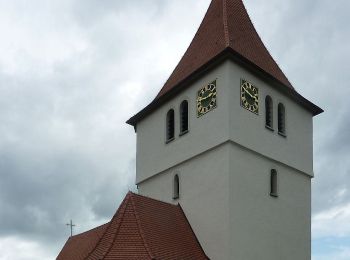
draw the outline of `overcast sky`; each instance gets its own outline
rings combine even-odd
[[[0,253],[0,260],[55,259],[69,235],[69,230],[65,225],[71,218],[77,224],[76,233],[85,231],[110,219],[128,190],[134,190],[135,166],[135,136],[133,128],[123,123],[153,99],[178,62],[194,35],[211,0],[139,0],[133,1],[111,0],[0,0]],[[300,93],[327,111],[314,119],[314,163],[315,177],[313,184],[313,260],[350,260],[350,143],[349,138],[350,128],[349,45],[350,39],[349,24],[350,0],[245,0],[246,7],[263,41],[292,83]]]

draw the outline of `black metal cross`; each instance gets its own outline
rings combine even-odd
[[[71,219],[69,224],[68,222],[66,225],[70,227],[71,235],[70,234],[71,238],[73,234],[73,227],[77,226],[74,224],[73,223]]]

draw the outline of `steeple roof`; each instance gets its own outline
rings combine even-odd
[[[183,57],[157,96],[157,98],[165,94],[187,77],[226,49],[230,49],[249,61],[288,87],[292,88],[292,85],[271,56],[261,40],[252,23],[242,1],[243,0],[213,0],[210,5],[208,10],[192,42]]]
[[[137,122],[149,114],[155,109],[185,88],[192,82],[199,77],[206,71],[220,62],[228,58],[238,62],[246,68],[255,72],[281,91],[309,110],[314,116],[324,111],[297,93],[290,82],[269,53],[255,29],[244,6],[242,0],[212,0],[205,16],[197,32],[190,45],[177,66],[156,97],[149,105],[127,121],[127,123],[136,126]]]
[[[188,260],[193,259],[200,260],[204,260],[208,259],[204,252],[195,235],[182,209],[179,205],[173,205],[135,194],[130,192],[127,195],[114,216],[110,222],[104,225],[87,232],[74,236],[69,239],[57,258],[57,260],[101,260],[99,259],[128,260],[140,259],[149,260],[168,260],[179,259]]]

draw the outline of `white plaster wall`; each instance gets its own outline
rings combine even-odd
[[[206,254],[213,260],[260,260],[310,260],[311,256],[311,182],[309,176],[276,161],[267,158],[232,142],[229,141],[192,159],[165,171],[139,184],[139,194],[171,203],[180,203],[186,215]],[[278,172],[278,188],[279,198],[270,197],[270,170],[275,168]],[[173,201],[173,178],[176,173],[180,178],[180,199]]]
[[[230,149],[230,231],[231,259],[240,260],[254,260],[258,259],[265,260],[311,260],[311,177],[275,161],[266,158],[231,142]],[[278,173],[278,190],[279,198],[270,197],[270,169],[276,169]]]
[[[290,99],[268,85],[260,79],[231,61],[227,61],[196,82],[190,87],[137,124],[137,138],[136,183],[139,183],[155,174],[163,171],[219,144],[230,139],[242,145],[313,176],[313,151],[312,136],[313,132],[312,119],[312,114]],[[197,118],[196,111],[196,98],[198,89],[217,79],[218,107],[204,116]],[[258,116],[240,107],[240,82],[242,78],[247,80],[259,88],[260,104],[260,111]],[[185,99],[189,101],[189,133],[180,137],[179,110],[180,103]],[[175,140],[169,144],[165,144],[165,119],[167,113],[172,107],[175,111]],[[270,95],[274,103],[274,132],[265,128],[265,95]],[[277,108],[279,101],[285,105],[286,113],[286,124],[287,138],[280,136],[277,132]]]
[[[171,203],[180,203],[199,241],[210,259],[216,260],[230,260],[230,244],[229,213],[230,209],[229,200],[229,151],[230,147],[229,144],[224,144],[213,150],[207,152],[196,157],[190,161],[185,162],[179,165],[153,177],[153,178],[139,184],[139,194]],[[173,200],[173,179],[175,174],[178,174],[180,178],[180,198],[177,200]]]
[[[313,176],[313,135],[312,114],[278,91],[268,85],[263,81],[235,63],[230,60],[229,67],[229,79],[230,99],[232,100],[230,110],[230,137],[233,141],[269,157],[282,162],[306,173]],[[240,83],[241,79],[245,79],[254,85],[259,88],[259,96],[260,110],[258,116],[247,110],[242,108],[240,104]],[[274,123],[274,132],[265,128],[265,98],[268,94],[273,98]],[[285,105],[286,115],[286,128],[287,138],[278,135],[277,116],[277,107],[280,102]]]
[[[174,174],[179,173],[181,185],[181,195],[180,202],[200,242],[208,256],[214,260],[241,260],[260,259],[265,260],[296,259],[301,260],[310,259],[311,207],[310,178],[313,174],[312,139],[312,115],[293,101],[268,85],[257,77],[230,61],[226,61],[142,121],[137,126],[137,182],[140,194],[165,201],[176,203],[172,200],[173,190],[172,182]],[[218,108],[197,119],[195,102],[198,90],[217,78]],[[240,78],[246,79],[259,88],[260,102],[260,115],[258,116],[240,107]],[[179,106],[183,99],[189,100],[189,133],[179,138]],[[172,108],[175,110],[175,141],[165,145],[165,120],[167,111]],[[264,100],[268,93],[274,100],[274,133],[265,128],[265,111]],[[277,107],[279,102],[284,103],[286,110],[286,138],[279,136],[277,132]],[[277,169],[279,174],[279,195],[277,199],[269,196],[269,175],[272,168]]]
[[[227,61],[217,68],[196,82],[189,88],[174,98],[137,124],[137,147],[136,170],[137,174],[136,183],[140,182],[155,174],[165,170],[181,162],[213,147],[229,138],[229,90],[228,88],[229,62]],[[197,93],[199,89],[215,80],[217,78],[217,108],[202,117],[197,118],[196,109],[196,103]],[[185,99],[189,100],[189,133],[180,137],[179,110],[180,104]],[[167,145],[165,142],[165,121],[167,112],[172,108],[175,110],[175,140]]]

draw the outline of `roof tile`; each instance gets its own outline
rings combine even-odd
[[[109,223],[103,225],[91,230],[75,236],[69,238],[57,258],[57,260],[81,260],[85,259],[88,255],[94,248],[99,240],[102,236]]]
[[[197,260],[208,259],[200,245],[188,222],[184,213],[179,205],[173,205],[131,193],[128,193],[118,210],[110,222],[98,228],[69,239],[57,259],[60,260],[75,260],[88,259],[95,260],[99,259],[128,260],[150,260],[154,259],[171,260],[177,259],[186,260],[195,259]]]
[[[213,0],[210,5],[206,14],[195,36],[187,50],[177,66],[157,96],[158,98],[164,95],[177,85],[220,53],[228,48],[233,50],[288,87],[293,88],[291,84],[272,57],[264,45],[254,27],[244,6],[242,0]]]

